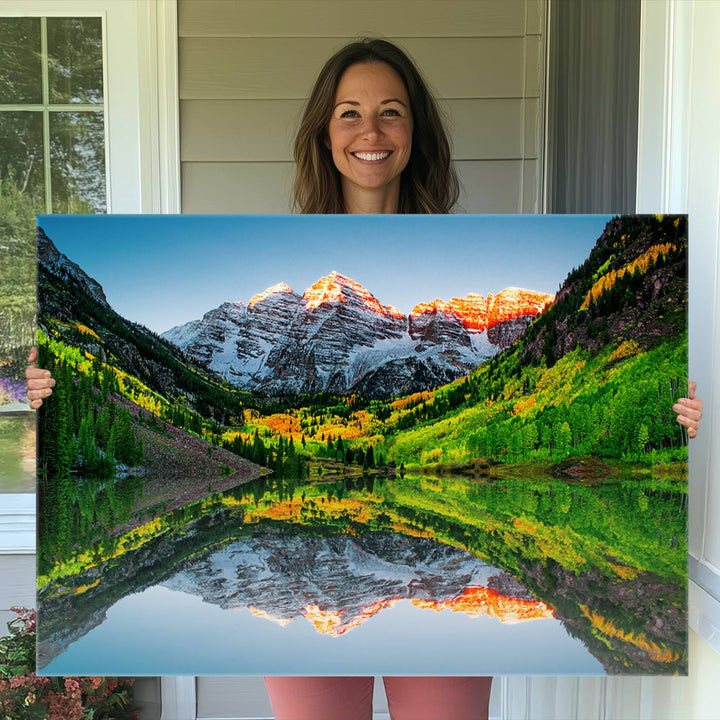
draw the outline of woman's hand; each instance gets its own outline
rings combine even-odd
[[[38,409],[43,403],[43,399],[48,397],[52,392],[52,388],[55,384],[55,380],[51,376],[50,371],[38,368],[36,362],[38,353],[36,347],[32,347],[27,361],[31,364],[25,370],[26,380],[27,397],[30,403],[31,409]]]
[[[696,383],[692,381],[689,384],[689,393],[687,398],[680,398],[674,406],[673,404],[673,409],[677,414],[677,421],[687,428],[688,437],[692,438],[696,437],[699,426],[699,422],[702,416],[703,403],[700,399],[695,397]]]

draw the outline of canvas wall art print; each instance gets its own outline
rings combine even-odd
[[[45,675],[286,675],[686,674],[687,668],[687,440],[671,406],[687,389],[687,218],[683,216],[38,216],[38,285],[41,364],[51,369],[58,385],[39,416],[38,668]]]

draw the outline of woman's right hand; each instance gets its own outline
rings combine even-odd
[[[51,376],[50,371],[38,368],[36,362],[38,353],[36,347],[32,347],[27,361],[31,364],[25,370],[27,396],[31,409],[38,409],[42,405],[45,398],[49,397],[55,384],[55,380]]]

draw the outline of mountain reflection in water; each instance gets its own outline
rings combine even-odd
[[[72,563],[57,563],[55,579],[41,578],[38,665],[47,674],[88,674],[100,656],[110,655],[105,674],[310,674],[379,673],[377,643],[390,643],[384,673],[596,673],[600,672],[683,673],[686,669],[686,603],[681,538],[687,499],[683,483],[628,480],[576,483],[553,479],[481,481],[454,477],[437,478],[341,479],[317,483],[265,478],[147,520],[95,544]],[[194,607],[192,620],[177,618],[168,646],[190,626],[204,628],[209,619],[227,629],[213,646],[203,629],[190,652],[189,665],[176,666],[159,638],[175,612],[165,607],[152,628],[143,627],[160,597],[180,608]],[[124,652],[108,643],[111,636],[122,645],[142,632],[161,645],[144,671],[119,661]],[[250,657],[233,655],[221,669],[222,641],[244,644],[252,636],[255,641]],[[439,659],[434,646],[452,641],[477,664],[465,667],[458,658]],[[392,656],[394,646],[411,648],[417,635],[422,659]],[[478,661],[476,649],[481,645],[492,650]],[[241,636],[233,641],[231,627],[242,624]],[[504,665],[497,653],[500,647],[511,656]]]
[[[483,563],[469,553],[431,540],[384,533],[369,533],[356,537],[265,536],[242,539],[211,555],[190,565],[162,584],[169,588],[200,596],[204,601],[226,608],[251,609],[252,614],[284,624],[299,618],[307,620],[321,633],[337,637],[361,625],[372,616],[406,598],[419,608],[463,612],[471,617],[486,614],[511,622],[552,616],[552,610],[545,604],[532,598],[523,587],[508,574]]]

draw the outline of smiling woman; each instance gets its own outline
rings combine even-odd
[[[346,208],[363,206],[367,202],[377,205],[380,212],[392,212],[397,209],[400,191],[401,176],[411,156],[413,120],[406,89],[398,74],[387,64],[378,62],[353,65],[345,71],[338,85],[333,113],[328,126],[329,143],[334,164],[341,176],[342,193]]]
[[[323,214],[340,213],[448,213],[458,200],[459,184],[451,159],[450,144],[437,105],[415,65],[400,48],[382,39],[367,39],[344,46],[325,63],[310,95],[294,145],[296,168],[293,205],[303,213]],[[276,719],[283,720],[333,720],[340,718],[367,720],[372,717],[373,677],[281,677],[264,679]],[[392,717],[398,720],[487,719],[491,677],[399,678],[385,678],[385,688]]]
[[[295,141],[294,155],[297,166],[293,193],[295,210],[311,214],[350,213],[449,213],[458,199],[459,184],[451,159],[450,143],[436,102],[415,65],[400,48],[383,39],[367,39],[345,46],[329,59],[321,71],[309,97]]]

